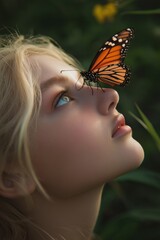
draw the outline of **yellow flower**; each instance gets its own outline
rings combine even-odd
[[[107,20],[112,20],[117,13],[117,5],[113,2],[111,2],[104,5],[100,5],[100,4],[95,5],[93,10],[93,14],[97,20],[101,23]]]
[[[103,10],[103,6],[99,4],[97,4],[94,6],[93,13],[93,14],[98,21],[100,22],[104,22],[105,20],[105,18]]]
[[[104,14],[106,17],[106,19],[109,18],[107,19],[112,20],[117,13],[117,5],[114,3],[109,3],[105,5],[104,8]]]

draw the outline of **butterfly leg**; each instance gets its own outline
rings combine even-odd
[[[97,91],[99,87],[102,91],[103,92],[105,92],[103,88],[99,82],[97,80]]]

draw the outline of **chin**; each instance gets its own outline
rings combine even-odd
[[[140,166],[144,159],[144,151],[140,143],[133,138],[131,138],[131,140],[130,145],[131,143],[130,160],[131,160],[133,164],[133,168],[134,167],[136,168]]]

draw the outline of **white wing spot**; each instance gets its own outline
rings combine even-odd
[[[117,39],[114,35],[112,38],[113,41],[116,41]]]

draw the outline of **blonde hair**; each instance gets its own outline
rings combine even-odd
[[[63,61],[78,68],[78,64],[74,59],[63,51],[51,38],[42,36],[40,37],[30,37],[26,38],[17,34],[1,38],[0,41],[0,186],[3,186],[3,174],[8,164],[18,164],[23,174],[30,174],[33,178],[40,190],[45,194],[45,192],[37,178],[32,165],[29,149],[29,130],[32,122],[36,122],[36,118],[38,115],[41,103],[41,94],[38,82],[39,70],[37,63],[29,60],[30,55],[48,55]],[[21,220],[23,217],[7,200],[0,196],[0,239],[3,240],[25,239],[26,233]]]

